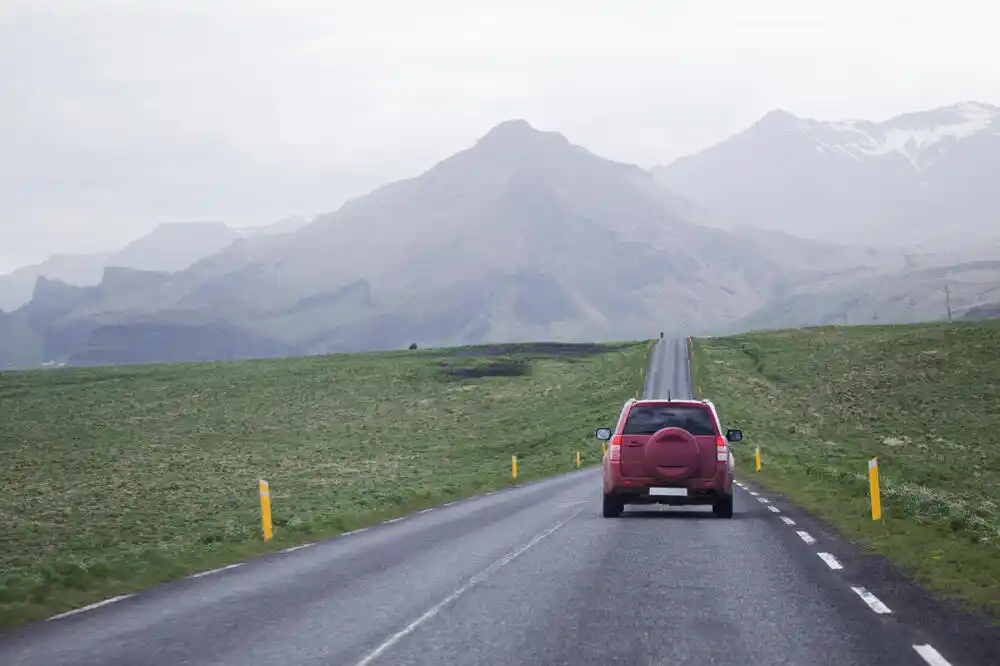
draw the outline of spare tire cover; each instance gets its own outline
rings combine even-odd
[[[651,436],[645,447],[645,466],[649,476],[668,483],[680,483],[700,476],[701,457],[699,445],[696,438],[684,428],[668,427],[658,431]]]

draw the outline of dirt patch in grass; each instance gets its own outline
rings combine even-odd
[[[268,551],[332,535],[423,507],[510,483],[510,455],[520,455],[519,481],[572,470],[579,450],[586,465],[599,463],[601,453],[592,428],[607,422],[634,391],[647,358],[648,343],[626,345],[518,345],[237,362],[59,370],[3,374],[0,383],[0,484],[6,498],[0,509],[5,541],[0,553],[0,626],[8,626]],[[270,482],[276,537],[268,546],[261,542],[257,490],[259,477]]]
[[[1000,427],[1000,321],[972,324],[870,327],[828,327],[694,340],[694,365],[702,395],[715,401],[729,423],[745,428],[746,446],[735,447],[743,474],[788,495],[795,502],[825,518],[845,534],[885,556],[933,588],[1000,618],[1000,447],[995,443]],[[879,459],[884,517],[879,523],[871,521],[866,464],[873,456]],[[760,446],[764,468],[758,475],[752,471],[752,447]]]

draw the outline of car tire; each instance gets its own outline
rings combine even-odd
[[[603,496],[602,516],[606,518],[614,518],[620,516],[624,509],[624,503],[619,499],[606,495]]]
[[[713,503],[713,512],[716,517],[723,518],[733,518],[733,496],[731,495]]]

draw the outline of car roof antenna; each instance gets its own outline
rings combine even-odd
[[[668,388],[668,401],[672,400],[671,399],[671,392]]]

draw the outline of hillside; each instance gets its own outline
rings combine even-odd
[[[656,329],[679,334],[728,326],[763,306],[781,285],[798,283],[814,271],[879,262],[865,251],[800,240],[760,230],[727,231],[700,224],[711,214],[665,190],[645,169],[600,158],[554,132],[537,131],[522,119],[501,123],[469,148],[442,161],[418,177],[385,186],[293,232],[261,238],[244,237],[215,254],[167,277],[101,284],[96,290],[60,291],[58,307],[46,302],[52,295],[37,292],[26,325],[34,331],[43,360],[63,361],[101,345],[88,337],[97,325],[114,326],[119,318],[142,317],[147,326],[179,315],[220,318],[265,347],[280,347],[304,354],[401,348],[415,342],[422,346],[534,339],[601,340],[641,337]],[[155,351],[137,337],[131,350],[117,346],[87,358],[106,363],[155,358]],[[216,347],[191,331],[191,358],[210,358]]]
[[[1000,374],[1000,322],[900,326],[829,327],[695,340],[694,370],[700,395],[714,399],[729,423],[742,427],[749,437],[738,463],[744,477],[785,493],[792,502],[815,512],[849,537],[865,543],[932,586],[975,605],[1000,613],[1000,450],[991,443],[1000,426]],[[866,467],[871,457],[879,458],[884,520],[877,524],[870,519]],[[760,446],[764,471],[753,473],[750,450]]]
[[[611,346],[539,344],[500,348],[466,348],[218,364],[192,364],[4,373],[0,389],[0,484],[7,492],[4,550],[0,550],[0,626],[28,620],[254,554],[329,536],[419,508],[508,484],[512,455],[519,455],[521,480],[573,469],[577,450],[588,465],[600,459],[592,428],[619,411],[625,398],[640,386],[649,346],[645,342]],[[272,487],[275,539],[268,547],[261,543],[257,493],[257,478],[266,478]]]
[[[945,242],[955,237],[985,234],[1000,227],[1000,189],[995,187],[995,175],[1000,169],[1000,108],[980,103],[967,103],[903,115],[880,123],[861,120],[826,122],[800,118],[784,110],[773,111],[745,131],[703,151],[652,170],[665,186],[716,212],[727,225],[753,225],[833,242],[895,245]]]

